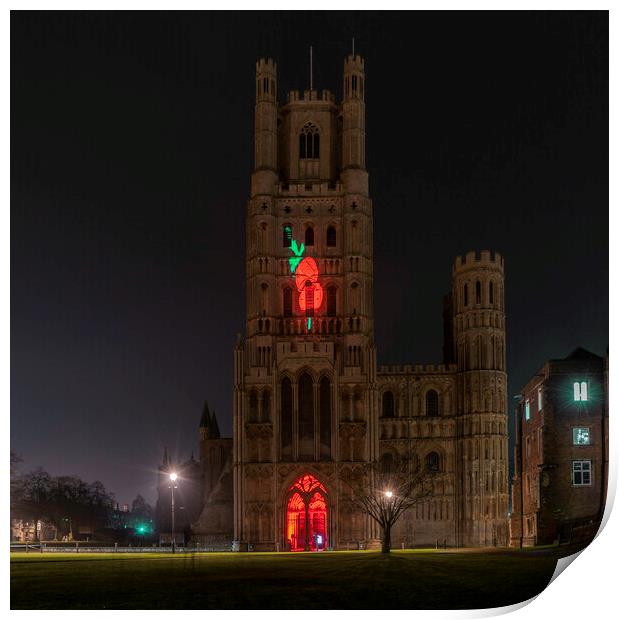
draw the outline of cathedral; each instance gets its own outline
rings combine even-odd
[[[507,376],[505,362],[504,263],[498,252],[471,252],[453,261],[451,291],[444,298],[443,364],[378,365],[373,320],[373,204],[370,196],[365,154],[365,62],[354,53],[344,60],[341,102],[329,90],[292,91],[278,100],[277,64],[269,58],[256,62],[255,162],[246,209],[246,334],[238,337],[234,350],[233,439],[221,439],[207,419],[200,429],[200,456],[204,482],[202,512],[191,528],[197,540],[228,538],[235,549],[256,551],[376,548],[381,536],[376,524],[356,507],[344,482],[347,475],[366,472],[373,463],[410,458],[411,453],[432,472],[432,492],[403,515],[391,533],[393,547],[507,545],[508,532]]]

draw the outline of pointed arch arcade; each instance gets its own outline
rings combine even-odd
[[[315,551],[325,549],[328,543],[328,496],[324,485],[311,474],[305,473],[292,483],[288,490],[286,508],[286,528],[285,537],[291,551]]]

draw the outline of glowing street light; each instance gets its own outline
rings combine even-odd
[[[172,529],[172,553],[175,553],[176,549],[175,534],[175,513],[174,494],[175,482],[178,477],[176,472],[170,473],[171,489],[171,509],[172,523],[171,521]]]
[[[389,490],[385,492],[385,496],[388,498],[391,498],[393,496],[393,492],[390,490]]]

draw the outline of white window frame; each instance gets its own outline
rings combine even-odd
[[[572,444],[575,446],[587,446],[591,445],[591,434],[590,427],[572,427]],[[576,443],[576,432],[580,430],[586,430],[588,434],[588,439],[587,443]]]
[[[525,402],[525,419],[526,421],[530,420],[530,403],[529,399],[526,399]]]
[[[576,487],[587,486],[592,486],[592,464],[591,460],[574,460],[572,463],[572,485]],[[580,483],[576,480],[578,473],[580,476]],[[585,474],[588,474],[588,481],[585,483]]]
[[[588,381],[574,381],[573,384],[573,389],[574,393],[573,396],[575,402],[586,402],[590,399],[588,398],[589,392],[588,385]]]

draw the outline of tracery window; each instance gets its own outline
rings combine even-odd
[[[290,459],[292,456],[292,426],[293,406],[292,385],[289,377],[284,377],[281,383],[281,450],[283,459]]]
[[[314,231],[313,227],[309,226],[308,226],[305,231],[305,246],[314,246]]]
[[[382,417],[387,417],[389,418],[394,417],[394,397],[392,391],[387,391],[383,394],[382,403]]]
[[[320,147],[320,135],[317,127],[311,123],[307,122],[304,126],[301,131],[299,138],[299,159],[319,159]]]
[[[334,226],[330,226],[327,228],[326,235],[326,243],[327,247],[335,247],[337,238],[336,229]]]
[[[426,394],[426,416],[439,416],[439,404],[438,395],[435,390],[429,390]]]

